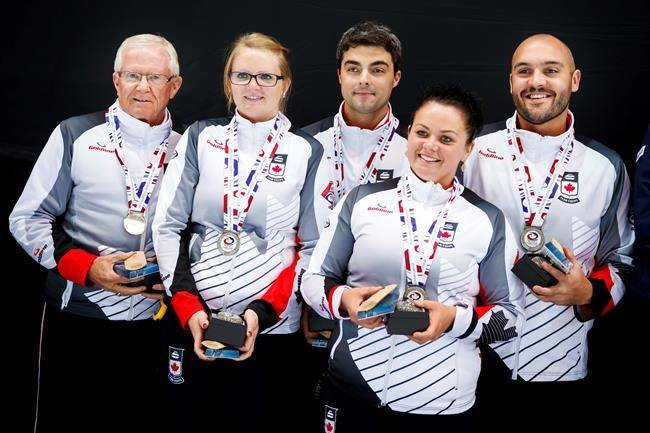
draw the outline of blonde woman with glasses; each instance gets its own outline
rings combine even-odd
[[[313,173],[322,153],[320,144],[306,135],[290,132],[291,123],[284,113],[292,81],[287,49],[271,36],[254,33],[241,36],[232,45],[224,67],[223,85],[228,104],[234,111],[232,118],[197,121],[187,130],[179,142],[178,155],[169,165],[169,174],[162,186],[159,213],[154,225],[156,232],[155,243],[162,276],[176,320],[168,318],[169,387],[174,418],[179,428],[188,428],[194,421],[203,426],[213,423],[221,431],[260,431],[295,397],[296,381],[290,377],[302,346],[299,335],[300,306],[293,289],[293,272],[298,244],[311,249],[318,234],[310,210],[313,199]],[[202,344],[212,316],[246,324],[246,335],[243,345],[229,348],[238,352],[235,359],[218,359]]]

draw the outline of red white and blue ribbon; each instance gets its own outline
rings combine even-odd
[[[168,145],[171,128],[165,137],[154,149],[153,154],[146,166],[143,176],[137,184],[135,179],[133,179],[126,164],[122,153],[123,149],[123,139],[118,116],[117,101],[105,111],[105,120],[108,131],[109,138],[118,162],[123,169],[126,187],[127,203],[130,212],[144,214],[149,206],[151,197],[156,184],[158,183],[159,177],[163,167]]]
[[[406,270],[407,285],[425,286],[430,270],[438,248],[438,240],[444,227],[451,205],[463,189],[458,180],[454,177],[448,200],[439,211],[427,231],[424,239],[420,240],[412,192],[409,180],[410,172],[400,178],[397,189],[398,206],[401,228],[401,236],[404,249],[404,259]]]
[[[379,166],[390,148],[390,144],[397,130],[400,121],[392,115],[392,108],[388,103],[388,121],[381,127],[382,131],[380,136],[363,168],[357,184],[375,183],[376,181]],[[328,157],[333,175],[334,205],[345,194],[344,181],[345,177],[344,162],[344,149],[341,130],[342,114],[342,104],[338,114],[334,117],[333,140],[332,154]]]
[[[549,212],[552,203],[560,187],[562,178],[573,153],[574,130],[573,125],[573,116],[569,113],[570,127],[554,159],[546,176],[542,187],[538,194],[534,191],[530,169],[526,161],[521,141],[516,132],[516,114],[506,122],[508,145],[511,155],[511,159],[517,181],[524,222],[525,226],[542,227],[543,223]]]
[[[290,129],[290,122],[282,113],[278,112],[264,142],[261,146],[250,171],[243,181],[239,177],[238,138],[239,117],[236,112],[228,126],[224,149],[225,147],[224,163],[223,222],[225,230],[241,233],[245,219],[260,185],[260,180],[267,174],[271,162],[285,134]]]

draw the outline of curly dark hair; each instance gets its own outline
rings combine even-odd
[[[427,103],[432,102],[436,102],[445,105],[456,107],[464,114],[466,129],[468,133],[468,143],[474,140],[483,126],[483,115],[479,100],[473,93],[466,90],[462,87],[458,85],[437,85],[426,88],[420,96],[411,115],[410,124],[413,124],[414,118],[418,110]]]
[[[402,57],[402,46],[400,41],[388,26],[375,22],[367,21],[356,24],[344,32],[337,46],[336,55],[338,68],[341,69],[342,60],[344,53],[351,48],[359,46],[378,46],[384,48],[391,56],[393,63],[395,73],[401,69]]]

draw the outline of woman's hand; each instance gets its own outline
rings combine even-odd
[[[428,300],[414,301],[414,305],[420,308],[424,308],[428,312],[429,320],[429,327],[423,331],[414,333],[408,338],[419,344],[421,344],[438,339],[444,332],[453,327],[456,313],[456,307],[443,304],[436,301]]]
[[[245,341],[243,346],[239,348],[241,355],[236,361],[242,361],[249,358],[252,354],[254,350],[255,343],[259,330],[259,322],[257,314],[252,309],[247,309],[244,313],[244,319],[246,323],[247,327],[247,332]]]
[[[369,287],[351,288],[345,289],[341,297],[340,307],[339,309],[342,314],[349,316],[350,320],[356,324],[365,328],[372,329],[383,325],[383,317],[380,316],[368,319],[360,320],[358,318],[358,308],[365,300],[383,288],[382,286],[373,286]]]
[[[202,346],[202,343],[205,330],[209,325],[209,321],[207,313],[203,309],[193,314],[188,321],[188,326],[194,339],[194,351],[198,358],[205,361],[212,361],[215,359],[206,356]]]

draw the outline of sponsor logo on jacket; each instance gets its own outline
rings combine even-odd
[[[483,148],[478,151],[479,155],[483,156],[483,157],[495,159],[499,160],[503,160],[505,156],[498,155],[496,151],[490,148],[486,148],[484,152]]]
[[[377,203],[376,205],[372,205],[368,207],[368,211],[375,212],[390,214],[394,213],[394,211],[390,209],[387,208],[387,206],[381,203]]]
[[[221,141],[217,140],[211,141],[213,140],[208,139],[207,142],[208,145],[216,149],[223,151],[225,151],[225,146]]]
[[[458,224],[459,223],[453,222],[445,222],[444,226],[439,230],[438,235],[438,246],[445,248],[454,248],[453,242],[454,240]]]
[[[558,199],[566,203],[571,204],[577,203],[580,201],[578,197],[579,189],[578,172],[565,172],[562,178],[560,186],[561,191]]]
[[[42,260],[43,255],[48,246],[49,245],[45,244],[40,248],[36,248],[33,253],[36,258],[38,263],[40,264]]]
[[[106,144],[97,141],[95,145],[89,145],[88,149],[91,150],[99,151],[107,153],[113,153],[116,151],[113,149],[108,149],[106,145]]]
[[[281,182],[285,180],[284,176],[286,168],[287,154],[275,154],[273,158],[269,167],[268,173],[266,177],[269,180],[276,182]]]

